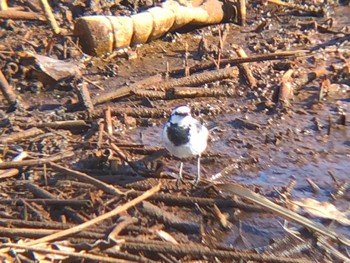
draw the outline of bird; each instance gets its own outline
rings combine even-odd
[[[169,118],[162,131],[162,139],[164,146],[170,154],[180,159],[181,159],[179,170],[179,175],[177,181],[177,187],[182,180],[183,163],[183,159],[193,157],[197,157],[197,176],[193,183],[197,186],[201,178],[200,171],[200,165],[201,155],[207,147],[207,144],[209,133],[208,129],[199,121],[191,116],[191,108],[186,105],[181,105],[176,107],[172,110]]]

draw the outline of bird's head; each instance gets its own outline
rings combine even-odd
[[[181,126],[187,126],[189,121],[192,119],[191,113],[191,109],[187,106],[185,105],[181,105],[176,107],[172,110],[169,120],[169,121],[174,124],[177,124]]]

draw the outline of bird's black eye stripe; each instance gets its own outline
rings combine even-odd
[[[175,112],[174,115],[181,116],[187,116],[190,114],[188,113],[183,113]]]

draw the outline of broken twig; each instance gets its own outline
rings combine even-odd
[[[27,166],[40,166],[46,164],[50,162],[58,161],[63,159],[68,158],[74,155],[74,153],[72,152],[65,152],[67,153],[58,154],[58,155],[47,158],[36,159],[32,160],[17,161],[13,161],[0,163],[0,169],[17,168],[21,168]]]
[[[13,134],[0,137],[0,143],[13,143],[17,141],[24,140],[25,140],[31,137],[35,137],[36,136],[44,133],[43,131],[35,127],[17,133],[13,133]]]
[[[10,105],[14,105],[17,103],[18,103],[17,95],[14,92],[12,88],[9,84],[2,72],[0,69],[0,88],[5,98]],[[1,17],[1,11],[0,13],[0,19]]]
[[[76,171],[73,170],[57,164],[50,162],[49,164],[51,168],[57,171],[66,175],[73,176],[71,177],[77,178],[81,181],[92,184],[108,193],[112,194],[116,196],[123,195],[124,193],[119,190],[111,185],[105,183],[101,181],[86,174]]]
[[[239,65],[238,66],[244,78],[249,85],[249,86],[253,88],[257,86],[257,83],[247,63],[243,63]],[[232,47],[235,51],[239,57],[246,58],[248,57],[243,48],[237,45],[233,44]],[[241,1],[244,2],[244,1],[245,0]]]
[[[167,212],[156,206],[150,203],[150,202],[145,201],[143,202],[142,203],[142,211],[154,218],[158,219],[166,225],[174,228],[185,233],[196,233],[198,234],[200,230],[200,225],[193,222],[186,221],[179,218],[175,215],[171,213]]]
[[[0,19],[4,19],[21,20],[33,20],[46,21],[46,18],[42,15],[32,12],[31,12],[16,10],[13,8],[8,8],[10,9],[0,11]]]
[[[60,34],[61,30],[58,25],[56,20],[53,14],[50,6],[47,0],[40,0],[40,3],[42,8],[44,12],[46,17],[50,24],[55,35],[56,33],[56,35]]]

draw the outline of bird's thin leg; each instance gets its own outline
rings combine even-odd
[[[182,173],[183,171],[183,162],[180,162],[179,173],[177,181],[177,186],[178,188],[180,184],[183,179]]]
[[[197,161],[197,176],[194,182],[194,185],[198,185],[198,184],[200,180],[201,175],[200,172],[200,161],[201,157],[199,154]]]

